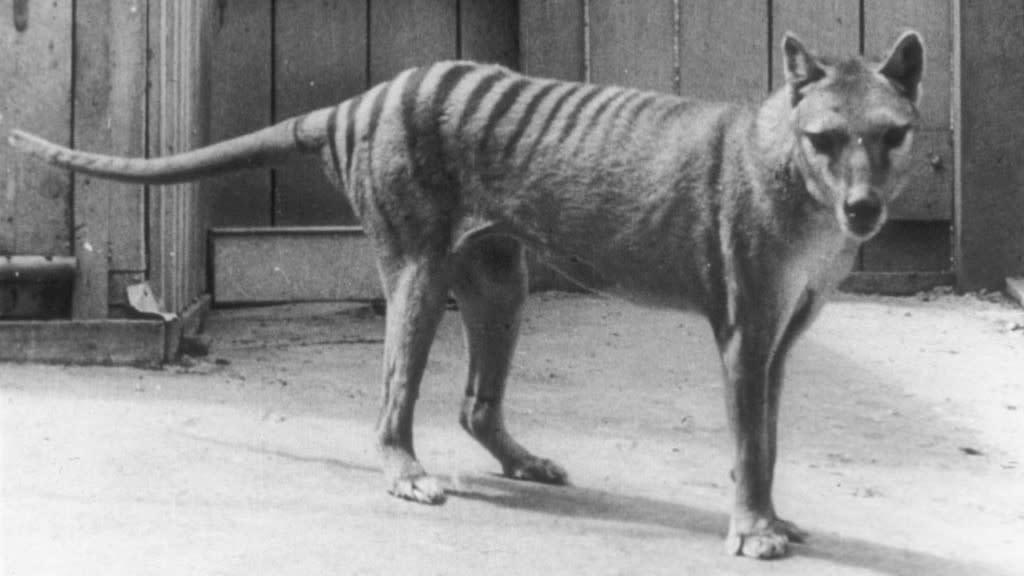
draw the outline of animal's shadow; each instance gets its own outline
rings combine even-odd
[[[459,488],[448,490],[452,497],[486,503],[500,507],[555,515],[651,526],[723,539],[729,519],[727,514],[669,501],[621,494],[579,487],[550,487],[497,477],[471,476],[459,478]],[[834,564],[870,570],[878,573],[905,576],[1002,575],[1007,574],[994,567],[948,559],[927,553],[898,548],[875,542],[833,534],[811,533],[808,543],[793,545],[791,554],[820,560]]]
[[[721,540],[729,521],[727,514],[675,502],[575,486],[554,487],[486,475],[462,475],[456,480],[443,476],[450,497],[504,508],[547,514],[560,517],[572,517],[672,530]],[[956,576],[968,574],[972,576],[1010,576],[1005,572],[987,565],[965,562],[842,535],[812,532],[808,543],[792,545],[792,555],[816,559],[833,564],[853,567],[896,576]],[[193,439],[300,463],[325,466],[350,474],[381,474],[377,467],[337,459],[295,454],[285,449],[231,442],[197,435],[187,435]]]

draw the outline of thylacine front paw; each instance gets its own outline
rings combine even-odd
[[[424,504],[435,505],[443,504],[446,500],[446,494],[444,488],[437,479],[424,473],[416,476],[402,476],[388,480],[388,492],[392,495],[402,499]]]
[[[434,505],[444,504],[446,498],[445,490],[436,477],[428,475],[420,463],[412,455],[411,450],[386,447],[381,449],[383,464],[383,470],[388,493],[396,497],[418,503]]]
[[[738,523],[733,518],[725,544],[726,552],[731,555],[739,555],[759,559],[770,559],[783,557],[787,552],[789,542],[801,543],[806,541],[808,534],[791,522],[778,518],[766,519],[762,518],[755,520]]]

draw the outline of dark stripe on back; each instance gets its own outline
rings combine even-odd
[[[480,106],[483,100],[493,87],[505,74],[501,72],[495,72],[479,80],[478,84],[471,91],[467,98],[466,103],[458,122],[456,130],[456,135],[461,136],[466,125]]]
[[[478,143],[478,150],[485,150],[499,123],[508,112],[525,89],[531,82],[524,79],[516,79],[513,83],[506,87],[505,91],[499,96],[498,100],[490,111],[484,123]]]
[[[420,135],[428,130],[423,126],[427,123],[423,118],[424,114],[417,114],[418,102],[418,91],[429,69],[425,67],[417,68],[407,79],[402,88],[402,93],[400,99],[400,107],[402,118],[402,126],[405,132],[406,149],[411,163],[411,171],[414,178],[418,180],[425,160],[420,149]]]
[[[341,171],[340,160],[336,139],[337,131],[337,117],[340,111],[340,105],[329,114],[326,130],[326,134],[332,162],[335,174],[338,179],[338,183],[343,185],[343,180]]]
[[[430,96],[429,105],[417,100],[418,87],[424,78],[418,78],[416,87],[407,86],[407,90],[403,95],[403,119],[406,132],[406,144],[412,163],[412,177],[426,187],[435,187],[448,194],[455,194],[451,189],[455,179],[452,168],[445,158],[441,122],[447,100],[459,83],[474,67],[470,65],[457,65],[449,68],[443,72]],[[448,199],[453,202],[455,196]]]
[[[636,124],[639,119],[646,109],[653,105],[657,98],[656,95],[648,93],[643,95],[643,99],[635,108],[631,110],[628,122],[631,126]]]
[[[533,136],[533,143],[523,160],[521,164],[522,167],[528,167],[536,151],[542,142],[547,139],[547,133],[561,110],[571,97],[577,93],[585,86],[581,84],[577,84],[559,96],[545,118],[541,127]]]
[[[555,83],[551,83],[544,86],[535,93],[531,97],[504,147],[502,155],[503,159],[507,161],[514,153],[517,146],[537,109],[543,101],[559,84]]]
[[[383,113],[383,107],[389,92],[395,86],[395,79],[386,83],[378,92],[371,105],[367,129],[364,139],[367,147],[367,163],[366,172],[370,182],[370,190],[365,191],[371,195],[383,224],[388,230],[389,235],[394,238],[401,237],[396,226],[388,217],[387,207],[381,201],[377,193],[377,183],[374,179],[373,155],[376,131]]]
[[[625,90],[621,90],[611,97],[604,100],[593,113],[587,119],[587,124],[583,127],[580,139],[576,149],[584,145],[598,127],[603,124],[603,116],[614,101],[619,100],[617,106],[628,99],[629,93]]]
[[[345,134],[345,164],[344,171],[350,182],[351,180],[352,158],[354,153],[355,143],[355,134],[358,108],[362,103],[362,94],[360,94],[350,100],[346,115]]]
[[[591,86],[589,92],[585,94],[575,106],[563,126],[558,138],[559,142],[564,142],[571,134],[575,128],[581,114],[586,106],[601,93],[607,89],[603,87],[595,87]]]

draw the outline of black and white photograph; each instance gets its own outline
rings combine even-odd
[[[1010,576],[1024,573],[1024,0],[0,0],[0,576],[581,575]]]

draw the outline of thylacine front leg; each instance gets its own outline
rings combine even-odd
[[[756,302],[737,303],[736,322],[716,325],[716,335],[722,359],[725,377],[727,411],[735,442],[735,461],[732,473],[735,484],[735,499],[726,546],[728,553],[759,558],[772,558],[785,554],[788,542],[802,542],[807,535],[793,524],[778,517],[771,497],[777,451],[777,424],[785,360],[793,343],[814,316],[819,306],[814,294],[807,290],[791,303]]]

